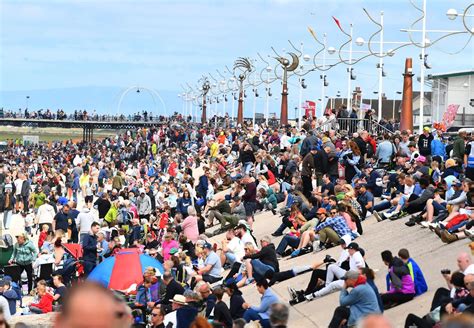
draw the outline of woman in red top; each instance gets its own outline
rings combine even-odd
[[[42,314],[52,312],[53,298],[51,294],[47,292],[46,288],[46,284],[44,281],[40,281],[39,283],[38,281],[37,291],[39,298],[39,302],[37,303],[31,303],[29,307],[30,312],[37,314]]]

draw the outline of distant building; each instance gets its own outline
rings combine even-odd
[[[423,123],[429,125],[433,123],[432,114],[432,107],[431,102],[432,96],[432,92],[424,92],[424,103],[423,108],[424,106],[423,117]],[[420,91],[413,91],[413,98],[412,102],[413,110],[413,125],[418,127],[420,120]],[[401,113],[401,107],[400,110]]]
[[[474,98],[474,70],[470,70],[438,74],[434,74],[428,77],[432,87],[431,106],[433,110],[433,121],[438,122],[442,121],[443,115],[449,105],[459,105],[453,127],[474,126],[474,107],[471,105]]]
[[[399,120],[400,116],[401,104],[401,99],[387,99],[385,95],[386,94],[382,94],[382,117],[385,119],[392,119]],[[361,87],[356,87],[353,93],[352,105],[356,108],[360,108],[360,104],[362,99],[362,103],[366,105],[365,107],[369,106],[374,112],[374,118],[378,117],[377,116],[378,106],[378,95],[376,99],[365,98],[363,93],[360,88]],[[343,105],[347,105],[347,98],[328,98],[325,106],[326,110],[331,109],[339,109]],[[359,112],[359,116],[364,113]]]

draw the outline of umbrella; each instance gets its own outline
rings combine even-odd
[[[161,275],[164,271],[162,264],[157,260],[147,255],[139,254],[138,249],[125,249],[114,256],[106,259],[102,262],[92,271],[88,277],[88,280],[95,281],[110,289],[119,290],[126,290],[133,284],[140,284],[143,280],[143,273],[147,267],[152,267],[158,270]]]

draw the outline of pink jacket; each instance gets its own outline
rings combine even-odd
[[[189,216],[180,224],[183,230],[183,234],[190,240],[195,244],[198,239],[199,235],[198,222],[198,218],[194,216]]]

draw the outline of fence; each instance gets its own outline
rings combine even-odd
[[[321,132],[326,132],[330,130],[338,131],[342,133],[346,133],[351,134],[358,131],[363,130],[367,131],[371,134],[378,135],[387,133],[391,135],[394,133],[390,130],[384,126],[373,120],[368,119],[346,118],[339,118],[337,119],[333,119],[325,122],[320,126],[316,128]]]

